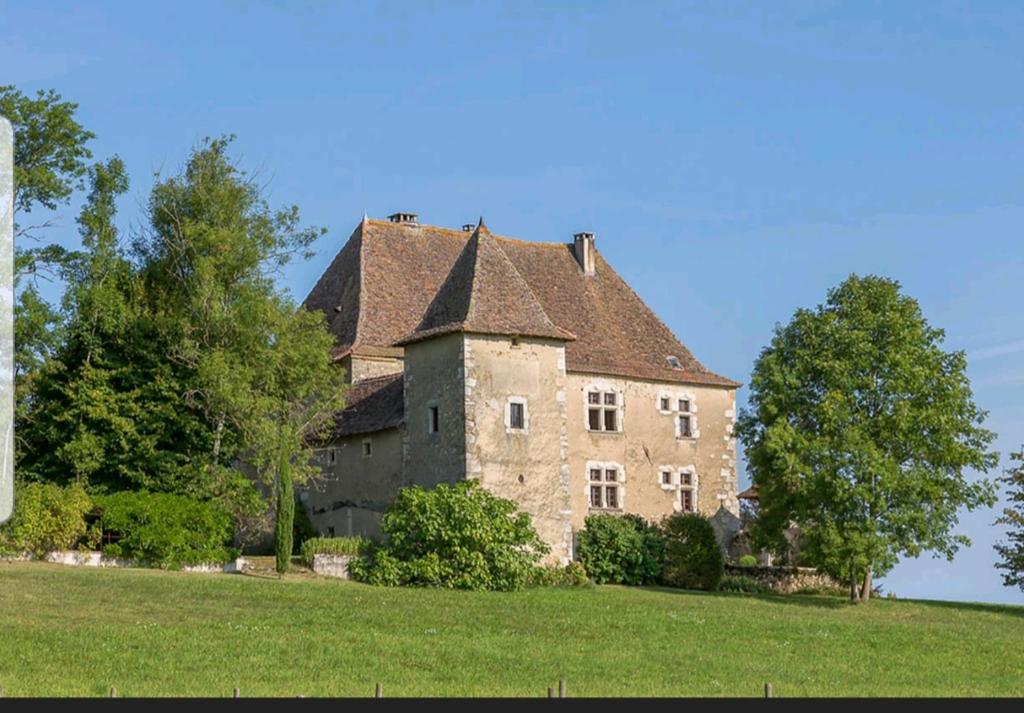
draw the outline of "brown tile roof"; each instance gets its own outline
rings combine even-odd
[[[575,339],[574,335],[554,325],[526,282],[497,243],[481,219],[415,330],[396,343],[402,345],[450,332],[465,332],[551,338],[565,340]]]
[[[368,433],[399,426],[404,419],[403,378],[401,374],[394,374],[362,380],[350,386],[345,393],[346,407],[338,413],[332,435],[336,437]]]
[[[529,304],[514,319],[547,322],[577,338],[566,342],[567,370],[653,380],[738,387],[739,383],[716,374],[704,367],[600,255],[596,255],[595,275],[586,277],[575,258],[572,244],[531,242],[491,235],[491,242],[521,276],[540,310]],[[484,258],[469,249],[471,233],[425,225],[363,220],[304,302],[308,307],[324,310],[338,340],[337,355],[349,349],[394,347],[420,328],[443,286],[448,297],[465,294],[466,270],[452,274],[457,261],[483,262],[505,273],[504,261],[487,246]],[[449,304],[447,296],[444,305],[438,304],[431,316],[431,324],[456,324],[460,310],[469,306]],[[483,314],[494,317],[501,303],[488,301]],[[671,367],[667,357],[675,356],[681,366]]]

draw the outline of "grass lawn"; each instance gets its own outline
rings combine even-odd
[[[8,696],[102,696],[116,685],[119,695],[229,696],[236,685],[244,696],[370,696],[378,680],[387,696],[542,696],[564,676],[571,696],[758,696],[770,681],[777,696],[1024,696],[1024,607],[936,602],[879,600],[858,607],[830,597],[690,593],[606,586],[576,589],[536,589],[510,594],[380,588],[295,574],[283,580],[257,576],[75,568],[37,563],[0,562],[0,683]]]

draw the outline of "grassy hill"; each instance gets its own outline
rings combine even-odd
[[[860,607],[829,597],[710,594],[629,588],[537,589],[511,594],[375,588],[354,583],[299,576],[286,578],[67,568],[56,565],[5,562],[0,564],[0,682],[8,696],[105,696],[114,685],[120,695],[229,696],[236,685],[244,696],[369,696],[380,681],[386,696],[542,696],[563,677],[572,696],[758,696],[770,681],[777,696],[1024,696],[1024,607],[936,602],[879,600]]]

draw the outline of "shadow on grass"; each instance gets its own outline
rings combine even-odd
[[[647,591],[678,595],[755,600],[810,608],[837,609],[852,605],[845,597],[831,595],[809,594],[755,593],[747,593],[716,591],[690,590],[658,586],[648,586],[638,588]]]
[[[669,594],[723,598],[750,599],[793,606],[824,609],[839,609],[851,606],[863,605],[851,602],[846,596],[822,594],[745,593],[716,591],[688,590],[657,586],[646,586],[639,589]],[[1024,618],[1024,606],[989,603],[901,598],[891,600],[885,597],[876,597],[862,606],[870,606],[876,601],[907,603],[918,605],[967,611],[1007,615]]]

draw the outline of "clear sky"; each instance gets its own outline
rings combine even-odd
[[[708,367],[745,383],[776,322],[786,322],[798,306],[814,306],[850,272],[896,277],[934,325],[947,329],[947,347],[966,350],[977,401],[988,411],[1004,466],[1024,439],[1024,5],[1019,2],[614,2],[114,3],[0,2],[0,82],[29,91],[51,87],[80,105],[80,119],[98,135],[92,146],[98,159],[117,152],[126,162],[134,183],[121,209],[125,224],[138,221],[154,172],[177,170],[190,147],[207,135],[235,133],[242,164],[259,171],[275,204],[298,203],[307,222],[330,228],[314,260],[289,268],[282,280],[302,299],[364,213],[380,218],[398,210],[418,212],[423,223],[457,227],[482,215],[494,232],[533,240],[568,241],[574,232],[593,230],[602,253]],[[1024,602],[1021,591],[1003,588],[994,566],[995,510],[963,515],[960,528],[975,541],[950,564],[927,556],[900,564],[881,584],[898,596]],[[74,241],[74,209],[68,209],[52,238]]]

